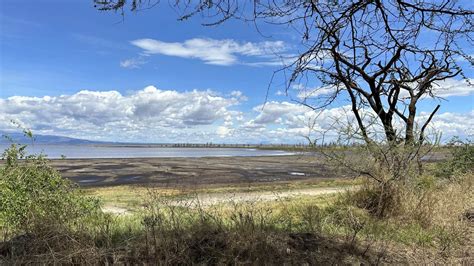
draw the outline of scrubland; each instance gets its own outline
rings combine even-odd
[[[358,263],[473,263],[473,203],[472,191],[474,179],[473,168],[473,146],[467,145],[455,149],[450,159],[426,165],[423,173],[409,182],[396,182],[389,186],[380,186],[370,178],[361,177],[347,181],[329,181],[307,187],[303,184],[275,186],[267,185],[248,191],[240,187],[202,188],[184,191],[149,187],[120,187],[82,190],[65,178],[41,155],[26,155],[21,147],[13,146],[5,152],[0,174],[0,226],[1,232],[0,263],[51,263],[80,264],[113,263],[148,264],[247,264]],[[306,189],[322,190],[336,187],[342,188],[333,193],[317,195],[300,193],[284,194],[284,192]],[[233,196],[248,193],[266,193],[274,190],[274,197],[263,199],[252,197],[241,200]],[[220,195],[227,200],[209,202],[203,201],[203,195]],[[108,213],[106,207],[111,205],[128,211]]]

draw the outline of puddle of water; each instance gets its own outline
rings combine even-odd
[[[91,183],[100,181],[101,180],[93,179],[87,179],[78,181],[80,183]]]
[[[290,175],[299,176],[305,176],[305,173],[299,172],[290,172]]]

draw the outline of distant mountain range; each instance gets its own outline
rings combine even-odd
[[[104,143],[108,142],[93,141],[81,139],[67,137],[50,135],[34,135],[34,142],[44,144],[87,144]],[[16,143],[27,144],[31,143],[31,139],[22,133],[14,133],[0,132],[1,139],[0,140],[0,144],[10,144],[11,142],[6,136],[7,136]]]
[[[284,144],[273,144],[269,142],[263,142],[256,144],[214,144],[210,143],[206,144],[200,143],[144,143],[122,142],[96,141],[61,136],[51,135],[42,135],[34,134],[34,143],[39,144],[91,144],[118,145],[125,145],[138,146],[149,145],[165,147],[238,147],[271,146],[275,145],[279,146],[286,145]],[[12,140],[15,143],[26,144],[31,144],[33,141],[22,133],[13,133],[0,131],[0,144],[12,144]],[[294,146],[291,144],[285,144],[288,146]]]

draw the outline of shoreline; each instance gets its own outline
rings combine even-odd
[[[45,157],[51,161],[58,161],[71,160],[69,161],[78,160],[110,160],[108,159],[115,160],[128,160],[159,159],[190,159],[194,158],[201,159],[224,158],[231,158],[235,157],[244,158],[267,157],[272,157],[295,156],[307,156],[307,154],[303,152],[284,152],[286,153],[276,154],[254,155],[219,155],[211,156],[207,155],[199,156],[157,156],[151,157],[153,156],[147,157],[92,157],[88,158],[82,157],[67,157],[63,158],[55,157]]]
[[[80,187],[101,187],[127,185],[131,185],[184,188],[189,187],[198,187],[281,183],[289,183],[297,181],[311,182],[328,179],[348,177],[346,174],[330,169],[319,157],[300,155],[282,155],[280,156],[260,156],[212,157],[125,158],[117,159],[108,158],[104,159],[51,159],[51,165],[57,169],[64,177],[78,183]]]
[[[249,147],[170,147],[148,146],[110,146],[82,145],[67,145],[57,144],[53,145],[45,144],[30,145],[25,148],[28,154],[44,155],[49,159],[114,159],[137,158],[202,158],[225,157],[243,157],[266,156],[271,156],[294,155],[299,152],[284,150],[268,150]],[[4,149],[9,148],[5,145]]]

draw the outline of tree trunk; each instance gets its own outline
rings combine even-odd
[[[409,105],[409,115],[406,122],[406,128],[405,141],[405,145],[410,145],[414,144],[414,128],[416,112],[416,101],[412,100]]]
[[[396,133],[393,126],[392,121],[392,116],[390,115],[384,114],[380,114],[379,116],[384,128],[384,130],[387,142],[391,145],[396,143]]]

